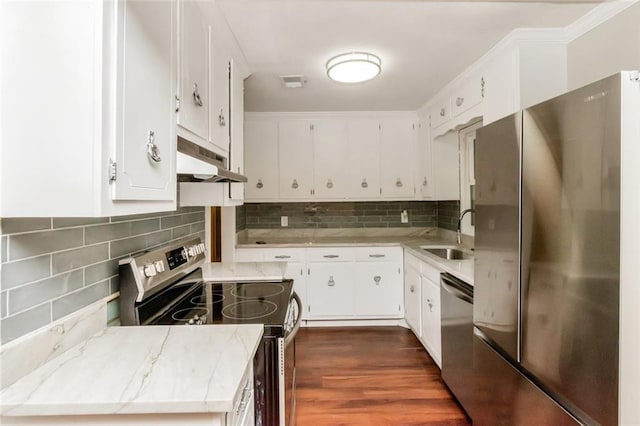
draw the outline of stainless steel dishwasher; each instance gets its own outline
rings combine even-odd
[[[473,390],[471,382],[473,359],[473,287],[467,283],[447,273],[442,273],[440,277],[441,291],[441,328],[442,350],[442,377],[446,384],[466,411],[471,398]]]

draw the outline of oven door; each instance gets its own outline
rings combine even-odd
[[[300,328],[302,307],[299,296],[293,292],[289,306],[287,317],[286,331],[284,338],[278,338],[278,349],[279,355],[278,359],[279,379],[279,425],[295,425],[296,397],[295,398],[296,383],[295,346],[295,336]]]

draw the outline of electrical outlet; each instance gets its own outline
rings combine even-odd
[[[288,216],[281,216],[281,227],[288,227]]]
[[[405,210],[404,209],[401,213],[401,223],[407,223],[409,222],[408,217],[408,212]]]

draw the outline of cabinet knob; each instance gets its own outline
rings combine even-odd
[[[363,188],[367,188],[368,186],[368,184],[365,177],[362,181],[361,186]]]
[[[261,189],[262,189],[264,185],[263,184],[261,180],[262,179],[258,179],[256,186],[256,188]]]
[[[331,276],[329,277],[328,286],[331,287],[335,286],[335,282],[333,276]]]
[[[180,97],[176,95],[175,98],[175,112],[179,112],[180,110],[181,103],[180,102]]]
[[[456,100],[456,106],[458,107],[462,106],[464,102],[464,98],[462,97],[458,97]]]
[[[224,127],[226,126],[226,121],[224,115],[224,111],[225,110],[221,109],[218,118],[219,126]]]
[[[193,91],[193,99],[196,106],[201,107],[203,106],[203,102],[201,98],[199,92],[198,85],[199,84],[195,83],[193,85],[194,90]]]
[[[410,292],[413,293],[414,293],[415,289],[415,288],[412,284],[410,287]]]
[[[326,186],[326,187],[330,189],[333,188],[334,185],[333,184],[331,179],[328,179]]]
[[[157,163],[162,161],[159,153],[159,149],[155,143],[155,134],[153,130],[148,131],[147,152],[148,158]]]
[[[441,108],[439,116],[440,115],[442,117],[444,117],[446,113],[446,112],[445,108]]]
[[[381,280],[381,276],[377,275],[373,277],[374,281],[376,285],[379,285]]]
[[[300,186],[299,185],[296,179],[295,180],[294,178],[292,183],[291,188],[296,189]]]
[[[426,177],[424,177],[423,181],[422,186],[427,186],[428,182]]]
[[[395,185],[395,186],[399,188],[403,186],[403,184],[400,178],[397,178]]]

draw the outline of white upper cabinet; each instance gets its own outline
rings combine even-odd
[[[3,112],[2,139],[11,143],[3,144],[2,169],[2,217],[82,216],[104,216],[172,210],[176,207],[175,148],[176,141],[175,90],[177,59],[177,7],[174,1],[152,2],[117,1],[109,2],[95,0],[83,2],[8,2],[3,10],[10,15],[2,29],[2,38],[6,41],[2,54],[3,71],[1,108]]]
[[[279,169],[280,173],[279,186],[279,195],[280,199],[297,200],[311,199],[313,193],[313,124],[310,120],[298,119],[291,119],[279,121]]]
[[[381,126],[380,163],[381,194],[383,198],[403,199],[414,198],[413,168],[410,166],[414,163],[415,153],[415,139],[416,135],[415,120],[404,118],[382,120]]]
[[[244,137],[245,143],[245,151],[244,158],[248,182],[245,187],[245,196],[247,200],[264,201],[273,201],[278,199],[279,191],[278,140],[278,125],[276,121],[270,120],[246,120]]]
[[[213,35],[211,55],[211,69],[212,89],[211,96],[212,102],[210,118],[211,122],[210,141],[214,146],[213,150],[221,153],[222,155],[227,156],[230,149],[230,132],[229,128],[230,116],[230,66],[231,56],[222,31],[227,29],[221,23],[214,24],[212,31]]]
[[[230,63],[230,109],[231,113],[230,132],[230,141],[231,143],[228,161],[229,169],[236,173],[245,174],[244,155],[244,79],[237,61],[233,60]],[[244,201],[245,183],[230,183],[230,193],[232,199]]]
[[[180,0],[179,50],[179,59],[180,57],[178,92],[178,134],[195,143],[208,148],[207,144],[209,137],[209,83],[210,27],[203,11],[197,2]]]
[[[347,169],[349,165],[347,158],[348,147],[347,124],[346,120],[334,119],[322,119],[314,121],[313,128],[314,195],[316,199],[336,199],[345,198],[347,190]]]
[[[428,121],[421,120],[418,127],[416,142],[416,154],[414,162],[416,193],[418,199],[425,200],[431,199],[433,195],[434,183],[432,174],[431,153],[431,146],[432,142],[430,136],[430,130]]]
[[[347,162],[348,166],[346,170],[346,197],[352,199],[375,199],[380,197],[380,121],[372,118],[356,118],[348,120]]]

